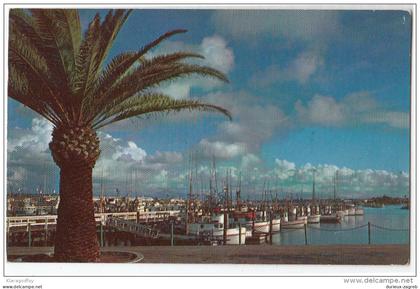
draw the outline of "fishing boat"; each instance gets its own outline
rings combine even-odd
[[[283,219],[281,222],[281,229],[297,229],[304,228],[305,225],[305,221],[303,220],[285,221]]]
[[[355,215],[358,216],[364,215],[364,211],[363,208],[355,208]]]
[[[297,211],[296,207],[292,207],[294,208],[289,208],[288,216],[288,220],[297,220]]]
[[[313,215],[309,215],[307,218],[307,223],[312,224],[320,223],[320,219],[321,215],[319,214],[315,214]]]
[[[223,214],[216,214],[211,217],[211,220],[202,220],[201,222],[191,223],[188,224],[188,234],[198,236],[206,236],[212,239],[216,240],[223,241],[224,227],[224,218]],[[245,244],[245,241],[247,233],[247,228],[243,227],[235,226],[226,229],[226,245],[234,245]]]
[[[234,217],[232,221],[239,223],[242,226],[248,229],[251,233],[251,235],[253,231],[259,233],[269,233],[269,225],[270,225],[269,221],[257,220],[255,220],[257,216],[262,216],[262,212],[257,212],[252,211],[248,212],[234,212],[233,217]]]
[[[214,240],[218,240],[219,242],[223,242],[223,225],[221,224],[211,226],[211,224],[190,224],[190,235],[205,236],[209,236]],[[240,245],[240,244],[244,245],[245,243],[247,230],[243,227],[239,228],[238,226],[234,228],[228,228],[226,231],[226,245]],[[241,230],[241,241],[240,243],[239,233]],[[196,229],[194,232],[194,227]]]
[[[340,223],[341,221],[341,220],[340,216],[336,215],[321,215],[320,218],[320,223]]]
[[[307,225],[308,219],[308,217],[306,216],[298,216],[297,219],[299,221],[303,221],[305,225],[306,223]]]
[[[269,233],[270,222],[268,221],[255,221],[253,225],[253,228],[254,232],[261,233]]]
[[[342,218],[346,216],[347,216],[348,212],[348,210],[340,210],[335,213],[339,216],[341,217],[339,218]]]
[[[356,214],[356,210],[353,206],[352,208],[349,208],[348,211],[348,216],[355,216]]]
[[[281,228],[281,218],[273,218],[272,221],[272,232],[279,232]]]

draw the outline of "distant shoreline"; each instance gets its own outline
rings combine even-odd
[[[144,246],[118,247],[104,247],[102,251],[128,251],[140,253],[145,257],[140,263],[170,263],[231,264],[320,264],[343,265],[408,265],[410,256],[410,245],[391,244],[389,245],[314,245],[302,246],[256,245],[230,246]],[[53,247],[34,247],[30,248],[22,247],[12,247],[7,249],[8,255],[24,255],[31,254],[48,253],[53,251]]]

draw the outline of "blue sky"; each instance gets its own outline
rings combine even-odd
[[[135,10],[121,31],[110,54],[110,58],[124,50],[135,50],[164,32],[177,28],[188,28],[188,33],[175,36],[152,52],[153,55],[178,50],[193,50],[206,56],[204,63],[225,72],[231,80],[229,84],[194,77],[162,85],[161,90],[178,98],[197,98],[224,106],[232,111],[233,121],[229,122],[221,116],[183,113],[179,115],[149,120],[119,123],[102,131],[102,136],[111,148],[108,155],[104,152],[102,165],[123,166],[127,172],[146,170],[147,185],[143,190],[162,191],[162,177],[166,186],[181,192],[186,183],[182,173],[187,165],[189,153],[193,150],[201,171],[206,173],[211,155],[215,155],[221,170],[230,167],[237,172],[258,172],[255,183],[267,178],[276,178],[291,182],[290,190],[296,189],[298,181],[310,188],[308,176],[297,179],[298,170],[302,176],[313,167],[318,168],[321,190],[329,191],[329,178],[332,171],[339,169],[343,176],[343,190],[355,191],[362,195],[407,193],[409,164],[410,57],[411,16],[405,11],[369,11],[181,10]],[[24,161],[25,144],[21,136],[35,134],[39,125],[48,131],[49,125],[33,124],[36,117],[9,99],[9,144],[8,150],[14,159]],[[85,27],[96,11],[82,10],[81,19]],[[121,155],[125,155],[132,163],[121,164]],[[32,149],[39,140],[34,136],[30,141]],[[294,176],[284,175],[287,169],[295,170]],[[124,182],[122,175],[119,180],[112,179],[110,174],[109,182]],[[356,177],[357,173],[368,175],[368,180]]]

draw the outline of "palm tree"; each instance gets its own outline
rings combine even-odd
[[[108,54],[117,35],[132,10],[110,10],[102,22],[98,13],[92,20],[83,37],[78,11],[67,9],[11,9],[10,14],[8,61],[9,68],[8,95],[44,117],[53,124],[52,140],[49,145],[54,160],[60,169],[60,198],[54,255],[57,261],[94,261],[99,259],[99,249],[97,240],[92,197],[92,170],[100,154],[99,141],[96,131],[107,125],[136,116],[185,110],[213,111],[222,113],[230,118],[230,113],[221,107],[196,100],[178,100],[158,92],[154,89],[163,82],[194,74],[216,78],[228,82],[226,76],[218,70],[184,61],[193,58],[203,58],[201,55],[189,52],[178,52],[146,58],[146,53],[171,36],[186,32],[186,30],[173,30],[162,35],[137,51],[121,53],[106,63]]]

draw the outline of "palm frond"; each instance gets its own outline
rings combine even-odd
[[[196,53],[188,52],[177,52],[172,54],[162,55],[158,56],[150,60],[143,60],[139,68],[145,72],[149,68],[153,67],[157,67],[162,64],[168,65],[177,61],[189,58],[205,58],[201,55]],[[93,101],[93,105],[89,104],[85,106],[86,111],[84,112],[88,115],[90,111],[91,118],[88,121],[95,117],[98,111],[105,107],[109,101],[113,99],[115,100],[115,95],[110,94],[106,93],[114,87],[104,84],[104,88],[108,88],[104,91],[105,95],[97,96]],[[128,70],[126,75],[129,75],[129,72],[135,73],[136,69],[129,71]],[[130,53],[126,56],[122,56],[122,61],[124,61],[124,57],[130,57]],[[130,95],[133,95],[141,91],[135,91]],[[123,96],[121,99],[122,100],[126,99]],[[122,78],[125,78],[123,74]],[[111,105],[113,105],[117,102],[115,102]],[[119,84],[118,82],[115,84]]]
[[[84,38],[79,49],[79,52],[76,58],[75,77],[73,85],[74,85],[74,89],[73,102],[77,104],[73,110],[74,119],[78,119],[81,107],[81,103],[86,91],[86,87],[93,81],[93,71],[91,67],[91,64],[96,56],[95,41],[96,41],[95,37],[98,37],[100,26],[100,18],[98,12],[90,23],[86,32],[85,33]]]
[[[101,22],[98,13],[90,24],[87,32],[81,46],[77,64],[77,70],[78,74],[77,81],[77,92],[78,98],[77,117],[78,121],[82,121],[83,117],[82,113],[84,104],[83,105],[83,100],[90,97],[94,91],[98,79],[104,62],[115,39],[122,26],[125,22],[132,10],[111,10],[107,15],[102,23]]]
[[[63,14],[63,24],[64,28],[68,30],[69,35],[72,45],[73,56],[73,60],[74,64],[75,62],[82,39],[82,36],[80,19],[78,11],[75,9],[65,9],[61,10]]]
[[[123,10],[118,10],[114,11],[110,11],[105,18],[105,19],[101,24],[99,14],[96,14],[95,18],[90,24],[87,32],[81,46],[79,58],[79,79],[82,83],[81,96],[86,97],[91,92],[97,79],[102,67],[102,65],[115,39],[123,24],[126,20],[131,10],[127,11]]]
[[[188,30],[181,29],[177,29],[165,33],[146,45],[136,52],[124,52],[114,57],[102,72],[100,77],[96,83],[96,87],[93,92],[85,97],[83,107],[84,105],[84,112],[89,111],[91,107],[96,107],[99,98],[111,87],[131,70],[134,64],[142,59],[146,53],[155,47],[163,41],[177,34],[184,33]],[[90,114],[89,119],[92,119],[92,114]]]
[[[8,90],[8,96],[12,97],[12,98],[30,108],[34,111],[41,115],[54,124],[57,125],[60,121],[58,117],[48,103],[37,97],[39,90],[34,92],[34,86],[30,84],[30,81],[25,74],[18,70],[16,68],[14,65],[10,65],[9,69]]]
[[[30,9],[30,13],[23,9],[11,9],[10,14],[9,51],[9,78],[8,87],[10,96],[42,115],[55,125],[88,125],[96,127],[102,127],[107,124],[134,116],[145,114],[177,111],[187,109],[220,112],[230,117],[229,112],[221,107],[196,100],[176,100],[165,95],[149,92],[154,88],[164,82],[191,75],[209,76],[228,82],[227,77],[221,72],[212,68],[185,62],[190,58],[203,58],[200,54],[188,52],[177,52],[146,59],[145,55],[163,41],[174,35],[187,31],[181,29],[173,30],[163,34],[137,51],[121,53],[110,61],[104,70],[103,67],[113,43],[132,10],[111,10],[103,20],[96,13],[82,39],[80,20],[77,10],[63,9]]]
[[[71,72],[74,68],[74,53],[71,39],[67,29],[63,27],[65,22],[62,10],[58,9],[31,9],[31,13],[35,24],[35,28],[43,41],[43,48],[51,60],[51,66],[50,68],[59,78],[61,89],[64,90],[63,95],[67,95],[70,90],[70,78]]]
[[[31,43],[24,35],[20,35],[13,26],[11,28],[9,43],[9,56],[8,54],[9,67],[11,67],[22,74],[26,74],[29,81],[30,85],[36,88],[41,86],[39,98],[42,102],[46,103],[55,111],[57,115],[61,116],[63,120],[68,120],[67,112],[63,105],[63,102],[57,96],[59,94],[54,83],[50,78],[50,73],[48,65],[46,61],[31,44]]]
[[[138,61],[149,51],[168,38],[174,35],[186,32],[188,30],[178,29],[167,32],[156,39],[140,49],[139,51],[135,52],[127,53],[123,53],[116,56],[103,71],[101,76],[98,82],[98,88],[95,92],[96,95],[102,95],[104,91],[105,91],[124,75],[128,69],[129,69]]]
[[[94,115],[100,115],[101,117],[103,111],[107,111],[109,108],[117,105],[121,102],[133,96],[144,92],[148,89],[161,85],[164,82],[188,75],[197,74],[204,76],[210,76],[228,82],[227,77],[219,71],[209,67],[197,65],[181,63],[176,62],[167,64],[152,64],[154,61],[146,61],[130,74],[126,76],[113,87],[107,91],[106,95],[102,98],[100,103],[91,108],[94,112]]]
[[[163,113],[178,112],[182,110],[218,112],[223,114],[230,119],[232,118],[230,112],[222,107],[207,103],[201,102],[199,100],[179,99],[174,99],[167,95],[156,93],[149,93],[151,94],[140,95],[120,103],[119,105],[109,110],[103,118],[96,121],[93,126],[96,130],[110,124],[136,116],[148,114],[156,114]]]

